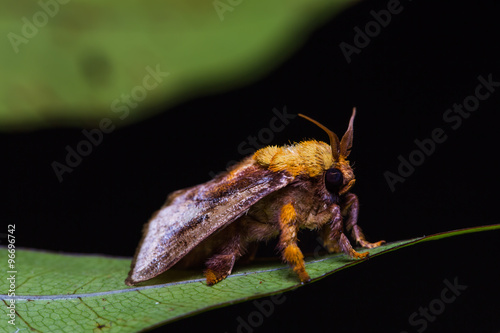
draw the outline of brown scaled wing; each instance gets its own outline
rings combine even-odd
[[[125,282],[130,286],[150,279],[166,271],[187,254],[197,245],[216,231],[231,223],[241,216],[254,204],[267,195],[287,185],[292,181],[293,177],[284,172],[272,172],[256,163],[249,157],[229,173],[223,174],[206,183],[171,193],[165,204],[144,227],[144,234],[132,263],[132,268]]]

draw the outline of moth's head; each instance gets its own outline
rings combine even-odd
[[[351,150],[353,139],[353,124],[356,112],[354,107],[350,120],[348,128],[340,141],[337,135],[326,127],[315,120],[302,114],[298,115],[312,122],[324,130],[329,135],[332,155],[333,163],[324,173],[324,179],[327,190],[332,193],[344,194],[355,184],[355,176],[347,158]]]

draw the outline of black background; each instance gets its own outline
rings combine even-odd
[[[292,114],[306,113],[342,136],[347,126],[352,107],[357,106],[354,145],[350,160],[354,162],[357,182],[353,190],[360,198],[361,208],[360,223],[370,240],[395,241],[459,228],[498,223],[496,207],[499,164],[497,154],[499,87],[455,130],[442,119],[446,110],[473,94],[481,76],[500,82],[497,16],[500,5],[493,1],[468,3],[420,1],[402,2],[404,9],[348,63],[339,48],[341,42],[353,44],[355,26],[362,28],[373,19],[369,11],[387,8],[387,1],[365,1],[349,9],[317,30],[299,51],[264,78],[246,87],[225,93],[197,98],[148,119],[105,135],[102,143],[59,183],[51,167],[52,161],[64,161],[66,144],[74,148],[83,137],[80,129],[58,129],[0,135],[3,160],[1,215],[6,223],[16,223],[18,246],[57,251],[132,256],[139,239],[142,226],[161,205],[169,192],[209,180],[210,173],[224,170],[228,161],[242,159],[237,146],[269,125],[274,107]],[[445,278],[469,286],[434,322],[429,322],[426,332],[499,332],[498,241],[499,231],[457,237],[419,245],[373,259],[287,294],[286,299],[255,331],[298,330],[349,332],[416,332],[420,326],[411,326],[407,320],[411,314],[440,296]],[[234,333],[238,327],[237,317],[247,318],[256,308],[252,302],[245,302],[172,323],[166,327],[170,331],[194,331],[198,329]],[[434,128],[442,128],[447,136],[414,172],[391,190],[384,176],[385,171],[397,173],[400,155],[406,158],[417,148],[413,140],[430,138]],[[281,131],[275,134],[271,143],[279,145],[308,138],[327,140],[325,132],[302,119],[296,117]],[[301,245],[307,249],[314,237],[305,236]],[[271,244],[261,255],[274,254]]]

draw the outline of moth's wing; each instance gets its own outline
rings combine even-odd
[[[145,225],[144,235],[132,264],[132,268],[126,281],[129,286],[152,278],[162,273],[171,267],[208,236],[232,222],[242,215],[253,205],[265,196],[289,184],[294,178],[285,172],[272,172],[258,165],[251,159],[247,159],[229,173],[220,176],[206,183],[172,193],[163,207],[152,218],[149,223]]]

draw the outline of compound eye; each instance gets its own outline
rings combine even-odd
[[[325,176],[325,185],[328,191],[333,193],[337,193],[343,184],[343,180],[344,181],[342,172],[338,169],[334,168],[330,168],[332,169],[327,170]]]

